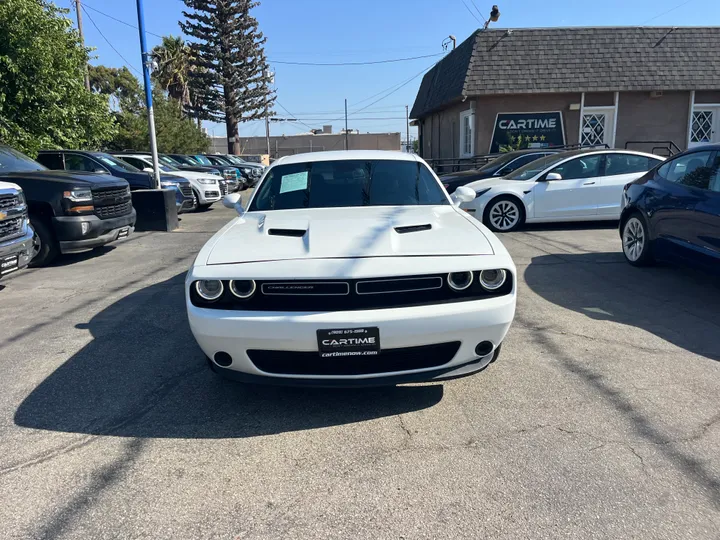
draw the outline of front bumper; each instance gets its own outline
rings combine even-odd
[[[31,260],[33,255],[33,241],[34,231],[30,225],[26,224],[24,233],[22,236],[0,242],[0,278],[20,269],[27,267]],[[17,261],[14,260],[17,256]]]
[[[227,311],[194,307],[187,298],[188,314],[191,330],[203,352],[211,359],[217,352],[227,352],[232,358],[232,363],[226,368],[213,366],[217,370],[233,378],[257,382],[260,378],[270,384],[307,384],[323,386],[342,385],[374,385],[439,380],[468,374],[482,369],[492,360],[493,355],[504,339],[514,317],[516,298],[514,291],[509,295],[472,301],[422,306],[386,309],[320,313]],[[316,330],[350,328],[366,326],[378,327],[382,349],[398,349],[460,341],[459,348],[451,360],[439,366],[401,371],[386,371],[357,375],[328,375],[267,373],[257,368],[248,355],[247,350],[260,350],[306,352],[318,352]],[[491,341],[495,347],[492,353],[479,357],[475,352],[476,345],[483,341]],[[344,357],[338,357],[336,362],[342,362]]]
[[[202,190],[198,190],[198,199],[199,204],[210,204],[221,200],[221,189],[219,185],[215,186],[210,185]]]
[[[61,252],[66,253],[99,247],[119,239],[118,237],[122,234],[126,237],[133,233],[136,220],[136,212],[134,208],[131,213],[123,216],[103,220],[94,215],[80,216],[66,216],[53,218],[53,224],[59,243]],[[84,235],[82,230],[83,223],[87,223],[88,230]]]

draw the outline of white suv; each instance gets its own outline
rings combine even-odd
[[[196,171],[181,170],[166,164],[161,163],[159,166],[162,173],[169,175],[182,177],[188,180],[191,184],[193,192],[194,206],[197,209],[207,209],[214,203],[220,200],[222,196],[218,176]],[[153,166],[151,156],[142,154],[114,154],[114,157],[121,159],[141,170],[148,171],[152,171]]]

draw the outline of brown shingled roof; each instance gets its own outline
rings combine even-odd
[[[474,95],[573,92],[675,90],[720,90],[720,27],[608,27],[590,28],[495,29],[475,32],[424,76],[410,116],[417,118],[454,101]]]

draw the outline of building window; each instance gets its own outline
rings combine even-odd
[[[472,110],[461,112],[460,117],[460,157],[472,157],[474,154],[474,115]]]

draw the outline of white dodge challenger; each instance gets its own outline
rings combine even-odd
[[[480,371],[497,357],[516,310],[516,269],[510,256],[496,236],[458,207],[474,198],[474,191],[460,187],[451,198],[425,162],[412,154],[376,151],[317,152],[281,158],[268,169],[245,209],[239,194],[226,195],[224,202],[240,214],[211,238],[200,251],[186,278],[186,300],[191,331],[216,373],[242,381],[278,384],[329,386],[367,386],[447,379]]]

